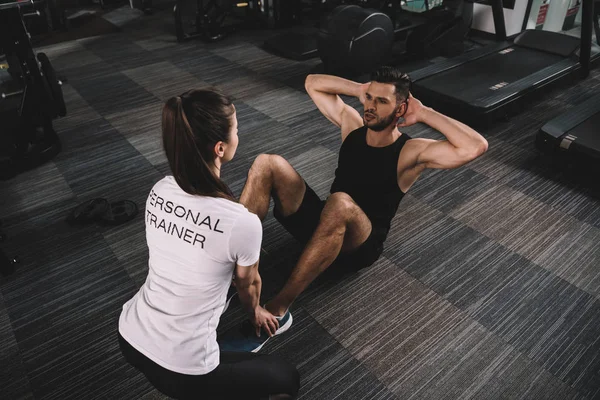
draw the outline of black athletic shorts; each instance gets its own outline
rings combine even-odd
[[[293,214],[286,217],[282,216],[279,210],[275,206],[274,213],[275,217],[293,237],[297,240],[304,246],[308,243],[319,223],[321,214],[326,203],[326,200],[321,200],[311,187],[305,182],[306,188],[305,194],[302,202],[298,210]],[[332,264],[332,268],[341,269],[348,271],[355,271],[372,265],[381,255],[383,251],[383,244],[386,239],[388,231],[372,223],[372,232],[365,242],[354,251],[347,253],[341,253]]]
[[[166,369],[148,358],[133,347],[118,333],[119,346],[126,361],[146,376],[148,380],[157,390],[174,399],[233,400],[267,400],[271,394],[287,394],[293,397],[297,395],[300,385],[300,376],[296,368],[282,359],[273,355],[261,354],[246,352],[220,352],[220,363],[217,368],[205,375],[189,375],[179,373]]]

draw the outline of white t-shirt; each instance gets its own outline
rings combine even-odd
[[[124,305],[119,322],[119,332],[131,345],[147,357],[165,368],[182,374],[199,375],[209,373],[220,363],[219,348],[216,339],[216,329],[226,302],[226,298],[236,263],[242,266],[251,266],[259,260],[262,237],[262,227],[259,218],[242,205],[225,199],[190,195],[183,191],[172,176],[166,176],[154,186],[147,200],[145,213],[146,235],[149,251],[149,270],[147,279],[135,296]]]

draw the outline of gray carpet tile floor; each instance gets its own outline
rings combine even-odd
[[[590,77],[528,106],[521,113],[481,131],[491,144],[485,156],[457,170],[425,172],[401,202],[381,258],[367,270],[335,277],[325,276],[315,281],[293,306],[294,324],[289,332],[269,342],[262,351],[277,354],[295,364],[302,375],[299,399],[600,399],[600,208],[596,190],[573,180],[570,175],[547,164],[534,147],[534,136],[546,120],[580,103],[600,89],[600,73],[594,70]],[[49,163],[0,184],[0,217],[9,239],[1,246],[9,254],[18,254],[22,261],[14,275],[0,278],[0,398],[14,399],[166,399],[119,354],[116,336],[119,310],[144,281],[148,270],[143,217],[119,227],[85,226],[72,228],[63,221],[76,204],[97,197],[134,200],[142,210],[151,186],[169,171],[160,140],[160,112],[165,99],[189,89],[216,86],[235,97],[241,140],[236,158],[223,169],[223,178],[239,196],[252,160],[263,152],[283,155],[323,199],[328,195],[340,144],[339,130],[320,114],[302,87],[305,76],[320,69],[319,59],[295,62],[272,55],[262,48],[262,41],[274,32],[244,31],[217,43],[176,42],[168,10],[146,18],[126,7],[107,14],[106,19],[122,27],[120,33],[57,44],[36,50],[46,52],[58,71],[69,80],[63,87],[69,115],[54,122],[64,150]],[[265,221],[262,258],[263,302],[276,294],[303,250],[270,214]],[[236,304],[222,317],[219,334],[236,327],[246,317]],[[405,129],[413,137],[441,138],[440,134],[421,124]],[[356,108],[357,100],[344,98]]]

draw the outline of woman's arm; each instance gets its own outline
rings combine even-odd
[[[274,335],[279,326],[277,319],[259,304],[262,285],[262,281],[258,269],[258,262],[250,266],[244,266],[236,265],[235,274],[235,285],[243,307],[249,314],[252,322],[256,329],[257,336],[260,336],[260,331],[262,327],[270,336]]]

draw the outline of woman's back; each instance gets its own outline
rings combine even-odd
[[[243,206],[227,199],[203,196],[194,196],[183,191],[171,175],[156,183],[147,200],[145,213],[146,235],[149,251],[149,268],[147,280],[134,297],[124,305],[119,327],[121,335],[139,351],[158,364],[173,371],[190,374],[206,374],[219,365],[219,350],[216,340],[216,329],[226,301],[226,296],[236,264],[247,266],[254,264],[259,258],[262,230],[260,220]]]

